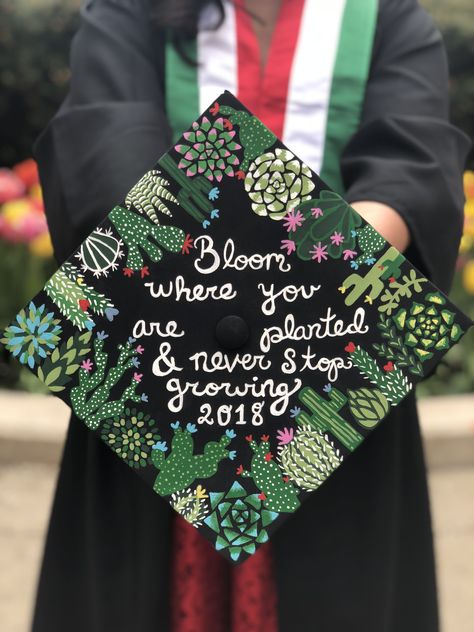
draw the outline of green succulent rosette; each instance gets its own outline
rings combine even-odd
[[[282,219],[288,211],[294,208],[301,202],[310,198],[310,193],[315,187],[310,169],[296,158],[294,154],[286,149],[277,148],[261,155],[252,162],[246,175],[244,183],[245,189],[252,202],[252,209],[257,215],[268,216],[276,220]]]
[[[401,307],[392,318],[398,330],[404,333],[404,344],[412,349],[413,353],[423,362],[432,358],[435,351],[445,351],[462,336],[463,330],[455,321],[455,313],[444,307],[446,300],[439,292],[428,293],[424,298],[425,303],[413,302],[409,308]]]
[[[249,494],[236,480],[228,492],[209,493],[212,512],[203,522],[218,535],[214,544],[217,550],[227,549],[232,560],[236,561],[242,553],[253,554],[259,544],[266,542],[269,538],[266,527],[278,517],[278,513],[262,508],[262,501],[258,498],[258,494]]]
[[[363,388],[355,390],[348,390],[348,399],[349,407],[354,418],[360,425],[368,429],[374,428],[388,413],[390,405],[386,397],[379,389]]]
[[[240,160],[234,152],[242,148],[234,139],[236,134],[235,130],[226,128],[224,119],[220,117],[212,122],[204,115],[200,123],[196,121],[192,124],[192,130],[184,133],[183,137],[185,142],[175,145],[175,149],[182,157],[178,165],[179,169],[186,169],[186,175],[191,177],[200,174],[211,180],[221,181],[224,175],[233,177],[235,173],[234,168],[239,164]]]
[[[101,430],[101,437],[104,442],[108,444],[117,455],[121,458],[131,467],[137,469],[147,465],[152,447],[156,442],[160,440],[160,436],[156,431],[155,422],[149,415],[135,409],[125,408],[124,413],[107,420],[103,424]]]

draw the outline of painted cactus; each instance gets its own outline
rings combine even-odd
[[[232,439],[236,436],[234,431],[229,429],[221,437],[218,441],[210,441],[205,445],[203,454],[194,454],[194,442],[193,435],[197,430],[194,424],[188,423],[185,429],[181,429],[179,421],[171,424],[174,432],[170,453],[167,457],[168,446],[165,441],[158,442],[153,446],[151,458],[153,464],[159,471],[153,487],[154,491],[163,496],[169,495],[189,487],[197,479],[209,478],[216,473],[220,462],[226,458],[235,459],[235,452],[227,449]]]
[[[393,407],[402,401],[412,388],[412,384],[400,369],[399,369],[390,361],[385,365],[383,369],[379,367],[377,361],[364,349],[351,343],[346,348],[349,352],[352,363],[357,367],[364,377],[374,384],[383,394]]]
[[[252,450],[253,454],[251,461],[251,470],[245,470],[242,465],[238,468],[237,472],[245,477],[252,478],[256,486],[261,492],[259,496],[266,508],[272,511],[289,513],[293,512],[300,506],[300,502],[298,498],[298,492],[289,480],[285,478],[278,464],[273,458],[269,445],[267,435],[262,436],[262,440],[258,444],[250,434],[247,439]]]
[[[318,198],[308,200],[298,205],[297,209],[305,219],[299,223],[292,235],[296,245],[296,252],[298,257],[303,260],[308,260],[312,258],[311,249],[318,243],[327,244],[327,255],[334,259],[340,258],[345,250],[353,250],[355,243],[355,230],[362,222],[360,215],[354,211],[344,199],[335,192],[323,190]]]
[[[298,394],[300,401],[309,409],[309,413],[303,410],[296,415],[296,422],[301,426],[309,426],[319,430],[324,433],[330,433],[351,452],[362,442],[363,436],[348,423],[339,413],[340,409],[347,403],[347,399],[337,388],[331,388],[328,395],[328,400],[318,394],[310,387],[304,387]]]
[[[326,435],[320,431],[309,426],[297,428],[294,438],[284,445],[279,447],[279,452],[278,456],[282,471],[300,488],[309,491],[316,490],[343,461],[343,456]]]
[[[123,243],[114,236],[111,229],[105,229],[98,227],[89,235],[81,245],[75,256],[81,261],[81,267],[83,272],[90,272],[96,277],[107,276],[109,272],[117,269],[118,265],[118,261],[123,255],[122,247]]]
[[[208,500],[209,496],[206,491],[201,485],[197,485],[195,489],[188,488],[185,490],[173,493],[171,497],[171,505],[175,511],[181,515],[186,521],[196,527],[200,526],[205,518],[210,512]]]
[[[130,400],[136,402],[141,401],[141,396],[135,393],[135,389],[142,376],[135,373],[131,378],[128,385],[124,387],[118,399],[110,400],[110,392],[130,369],[137,366],[136,352],[130,339],[127,343],[118,345],[119,354],[115,366],[109,366],[109,355],[104,349],[104,335],[98,334],[94,341],[94,350],[93,361],[89,359],[79,371],[79,384],[71,389],[70,398],[73,411],[89,428],[96,429],[103,420],[123,413],[126,402]]]
[[[152,224],[149,220],[119,206],[115,206],[109,214],[109,218],[119,233],[127,248],[127,254],[126,267],[131,271],[141,270],[144,265],[142,252],[152,261],[156,263],[162,259],[163,249],[173,253],[179,253],[184,243],[185,237],[184,231],[178,227]]]
[[[354,418],[361,426],[370,429],[374,428],[388,413],[390,406],[388,401],[384,394],[378,389],[364,388],[354,390],[348,390],[349,407]]]

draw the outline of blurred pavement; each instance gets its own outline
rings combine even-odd
[[[44,534],[48,518],[59,458],[69,409],[56,398],[0,391],[0,567],[0,632],[28,632],[29,622]],[[473,631],[474,611],[474,395],[426,399],[419,402],[428,466],[434,521],[443,632],[469,632]]]

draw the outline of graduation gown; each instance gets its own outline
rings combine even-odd
[[[271,537],[278,593],[280,632],[310,631],[437,632],[438,624],[435,572],[426,475],[414,396],[409,396],[303,506]],[[48,220],[58,261],[62,262],[168,147],[172,136],[164,105],[164,36],[149,22],[149,0],[93,0],[82,4],[82,24],[72,43],[70,90],[59,110],[35,144]],[[407,256],[443,290],[450,287],[462,227],[463,197],[461,175],[469,143],[466,137],[449,123],[447,65],[441,37],[433,22],[414,0],[380,0],[372,59],[360,124],[341,156],[341,171],[348,201],[370,199],[395,207],[408,224],[413,238]],[[72,417],[63,454],[39,582],[32,632],[126,632],[166,632],[169,628],[169,599],[170,505],[151,490],[78,420]]]

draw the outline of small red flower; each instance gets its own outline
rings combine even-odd
[[[218,103],[219,102],[215,102],[213,106],[210,109],[210,113],[214,116],[216,116],[218,114],[220,107]]]
[[[236,470],[236,474],[239,475],[241,475],[243,473],[244,469],[242,464],[240,464]]]
[[[191,238],[190,234],[187,234],[184,241],[182,246],[181,249],[182,254],[189,254],[191,248],[192,249],[193,247],[193,238]]]
[[[80,301],[79,299],[79,306],[82,311],[86,312],[88,309],[90,305],[90,304],[89,300],[85,299],[81,299]]]
[[[267,442],[269,439],[269,435],[265,434],[266,435],[262,435],[261,438],[262,441]]]
[[[262,500],[266,500],[267,497],[266,496],[264,492],[262,492],[258,495],[258,499]]]
[[[253,439],[253,435],[251,434],[246,436],[245,437],[246,441],[251,442]]]
[[[245,172],[243,170],[239,170],[236,172],[236,176],[239,180],[243,180],[245,177]]]
[[[392,361],[390,361],[388,362],[383,367],[384,371],[389,372],[390,372],[395,369]]]
[[[274,455],[270,452],[269,452],[264,456],[266,457],[264,457],[267,462],[271,460],[272,460],[273,456]]]
[[[394,283],[396,281],[395,277],[391,276],[392,277],[388,277],[390,278],[388,279],[390,283]]]
[[[283,476],[283,481],[286,483],[290,482],[289,481],[289,476],[285,475],[287,476]]]
[[[150,274],[149,270],[149,266],[143,266],[141,269],[140,273],[142,280],[145,276],[149,276]]]
[[[356,349],[356,347],[354,343],[353,342],[349,342],[344,349],[345,349],[346,352],[351,353],[355,351]]]
[[[125,267],[124,269],[123,267],[123,272],[124,276],[128,277],[129,279],[133,274],[133,270],[130,268]]]
[[[225,118],[224,117],[223,122],[224,128],[230,131],[231,130],[233,129],[233,125],[231,121],[229,119]]]

